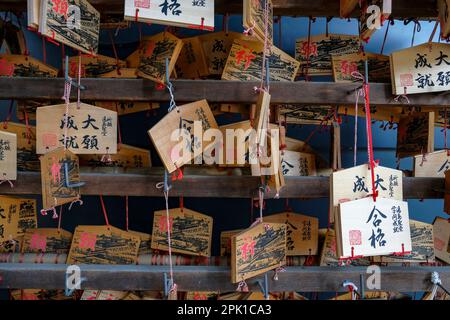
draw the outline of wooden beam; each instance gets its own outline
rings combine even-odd
[[[289,16],[301,16],[326,17],[330,16],[339,17],[339,0],[273,0],[274,15]],[[395,0],[393,4],[393,16],[397,18],[420,17],[429,18],[433,18],[437,16],[437,11],[436,0]],[[123,16],[124,6],[124,0],[90,0],[90,3],[95,7],[103,14],[115,14]],[[242,15],[242,0],[215,0],[215,10],[216,14],[223,14],[225,13]],[[2,0],[0,3],[0,12],[5,10],[22,11],[26,11],[26,0]],[[351,16],[358,17],[358,9],[356,9]]]
[[[272,82],[271,86],[272,104],[336,105],[355,105],[354,91],[359,84],[345,83],[311,82]],[[253,89],[260,83],[252,82],[243,82],[212,80],[173,80],[175,100],[179,102],[190,102],[205,99],[212,103],[218,102],[231,103],[256,103],[257,97]],[[167,90],[159,90],[155,88],[155,83],[145,79],[83,79],[82,83],[87,89],[81,93],[81,98],[85,100],[143,101],[162,102],[169,101],[170,97]],[[64,80],[60,78],[51,79],[35,78],[0,78],[0,99],[34,99],[57,100],[63,96]],[[389,84],[372,83],[370,87],[370,100],[373,105],[382,106],[395,106],[402,105],[401,99],[395,101]],[[416,94],[408,96],[411,105],[428,106],[445,106],[450,104],[450,93],[440,93]],[[75,98],[76,90],[72,90],[73,98]]]
[[[156,188],[156,184],[163,181],[163,171],[159,168],[153,168],[148,173],[135,173],[118,170],[116,173],[88,172],[81,172],[81,180],[87,183],[81,190],[82,195],[129,196],[163,197],[162,191]],[[248,198],[256,196],[260,181],[260,177],[250,176],[213,176],[185,174],[182,181],[175,181],[169,196],[233,198]],[[325,198],[329,196],[329,177],[285,177],[286,185],[280,192],[280,198],[299,198],[304,199]],[[404,199],[433,199],[443,198],[444,178],[418,178],[404,177],[403,181]],[[41,194],[41,185],[40,174],[36,172],[19,172],[15,187],[11,188],[5,184],[0,185],[0,194],[17,195],[24,195]],[[276,193],[272,190],[265,195],[269,199],[274,197]]]
[[[81,285],[81,289],[127,290],[163,290],[163,274],[169,271],[169,267],[136,265],[80,265],[81,276],[87,279]],[[341,285],[346,280],[359,284],[361,274],[367,279],[367,267],[287,267],[285,272],[279,274],[279,280],[275,281],[269,276],[269,290],[275,292],[288,291],[313,292],[342,292],[348,290]],[[67,265],[43,264],[0,264],[0,289],[19,288],[64,289]],[[431,291],[431,272],[437,271],[444,287],[450,288],[450,267],[381,267],[381,291],[413,292],[420,291]],[[235,291],[236,285],[230,282],[230,269],[226,267],[196,266],[174,266],[174,278],[179,291]],[[250,291],[260,291],[257,281],[262,277],[257,277],[247,281]]]

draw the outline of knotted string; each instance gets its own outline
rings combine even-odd
[[[58,213],[57,215],[56,209],[57,208],[53,207],[49,209],[42,209],[40,212],[42,216],[47,216],[48,212],[48,211],[53,212],[53,214],[52,218],[54,219],[58,218]]]
[[[351,296],[352,300],[356,300],[356,293],[358,289],[358,287],[352,282],[348,281],[344,281],[343,283],[343,287],[348,287],[349,291],[351,294]]]
[[[248,292],[249,290],[248,286],[245,280],[241,280],[239,283],[237,288],[236,291],[241,292]]]
[[[69,208],[69,212],[72,208],[72,207],[75,203],[79,203],[81,207],[83,205],[83,201],[79,198],[75,200],[70,203]]]
[[[14,188],[14,185],[12,181],[8,180],[0,180],[0,185],[6,182],[9,183],[10,187],[13,188]]]

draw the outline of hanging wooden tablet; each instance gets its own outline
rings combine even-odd
[[[317,175],[316,168],[315,159],[315,155],[310,153],[298,152],[291,151],[285,150],[281,156],[281,166],[282,172],[284,176],[313,176]]]
[[[243,40],[247,38],[242,33],[232,32],[223,32],[210,33],[199,36],[201,42],[208,67],[209,73],[211,75],[222,75],[224,68],[232,46],[235,39],[239,39]]]
[[[335,213],[337,210],[337,206],[341,203],[366,197],[372,193],[372,182],[370,170],[366,164],[334,172],[330,177],[330,205]],[[403,173],[399,170],[379,166],[375,167],[375,187],[378,192],[380,197],[399,200],[403,200]],[[331,214],[331,222],[334,222],[334,214]]]
[[[349,258],[363,256],[368,256],[387,255],[395,253],[410,253],[412,249],[409,221],[408,206],[407,202],[391,199],[378,197],[374,203],[372,196],[367,198],[340,203],[338,213],[336,216],[337,253],[339,257]]]
[[[4,76],[9,77],[56,77],[58,73],[57,69],[49,65],[43,63],[33,57],[24,55],[20,55],[0,54],[0,77]]]
[[[138,252],[138,256],[150,254],[154,253],[153,252],[153,250],[151,248],[151,235],[146,233],[129,230],[128,232],[132,234],[140,237],[140,244]]]
[[[40,157],[41,167],[41,180],[42,186],[43,208],[48,209],[80,199],[80,183],[79,162],[77,156],[62,147],[51,151]]]
[[[373,262],[394,263],[429,263],[434,262],[435,258],[434,254],[433,225],[414,220],[410,220],[410,230],[411,234],[412,250],[410,254],[399,256],[392,255],[388,256],[378,257],[377,256],[373,257]]]
[[[390,83],[390,73],[389,56],[371,53],[350,53],[352,54],[338,55],[333,55],[332,59],[333,77],[335,82],[352,82],[359,81],[352,76],[352,72],[359,72],[360,74],[364,74],[364,67],[365,61],[368,61],[369,75],[369,82],[386,83]]]
[[[212,31],[214,30],[214,0],[202,0],[198,1],[186,0],[162,0],[157,2],[148,0],[125,0],[124,19],[131,21],[139,21],[158,24]]]
[[[81,56],[81,77],[93,78],[98,77],[107,77],[107,75],[117,71],[118,68],[122,68],[126,68],[127,64],[126,61],[115,59],[117,58],[101,55],[99,54],[95,56]],[[80,56],[76,55],[69,58],[69,76],[74,78],[78,76],[79,68],[79,62]],[[123,70],[121,69],[121,73]]]
[[[329,124],[331,117],[330,117],[333,107],[329,106],[309,106],[286,104],[281,104],[277,109],[277,118],[279,122],[283,122],[289,124],[306,124],[327,125]]]
[[[450,264],[450,224],[448,220],[440,217],[436,217],[433,223],[434,248],[435,257],[445,262]]]
[[[37,200],[4,196],[0,196],[0,252],[11,252],[16,251],[20,247],[18,242],[28,228],[36,228],[37,224],[37,208],[36,201]]]
[[[209,129],[218,129],[218,126],[206,100],[202,100],[178,107],[178,110],[174,109],[148,131],[151,139],[166,169],[171,173],[185,164],[190,163],[193,158],[203,154],[201,153],[206,149],[215,142],[203,141],[203,132]],[[177,139],[171,140],[172,134],[182,139],[182,143]],[[183,136],[190,136],[189,141],[184,141]],[[184,133],[179,135],[175,133]],[[177,132],[178,128],[181,132]]]
[[[118,111],[117,112],[119,116],[134,113],[146,111],[147,112],[155,110],[160,108],[160,104],[152,102],[141,102],[109,101],[98,101],[94,103],[95,106],[114,111]]]
[[[0,131],[0,181],[5,180],[17,180],[17,136],[15,133],[11,133],[4,131]]]
[[[440,150],[428,154],[420,155],[414,157],[414,177],[444,177],[447,170],[450,169],[450,156],[446,150]]]
[[[328,36],[322,35],[311,36],[310,41],[308,46],[308,38],[301,38],[296,40],[295,58],[300,62],[300,74],[303,75],[306,73],[306,68],[308,76],[321,76],[332,75],[332,67],[331,60],[333,55],[341,55],[360,52],[360,42],[358,36],[335,34],[329,34]]]
[[[442,38],[448,38],[450,35],[450,22],[449,18],[450,12],[450,1],[448,0],[437,0],[437,4],[439,13],[439,17],[441,34],[440,34]]]
[[[103,167],[130,168],[148,168],[152,166],[151,163],[150,150],[135,147],[124,144],[120,144],[117,153],[109,156],[111,161],[106,162],[102,161],[103,155],[99,154],[89,154],[79,156],[80,166]]]
[[[22,124],[18,123],[8,122],[8,123],[5,129],[4,125],[1,129],[4,131],[16,134],[17,142],[17,169],[20,171],[40,171],[40,163],[37,155],[36,154],[36,128],[33,126],[29,126]]]
[[[139,57],[139,64],[137,72],[138,76],[152,80],[159,83],[165,83],[166,79],[166,59],[169,59],[169,75],[171,75],[175,67],[176,62],[183,46],[183,41],[175,36],[168,32],[162,32],[147,39],[145,47],[141,50],[141,54]]]
[[[271,45],[273,42],[273,6],[271,0],[243,0],[243,24],[244,28],[252,30],[251,35],[261,42],[265,41],[266,20],[265,13],[265,9],[266,1],[268,1],[268,16],[267,33],[268,41]]]
[[[41,7],[39,27],[39,32],[44,35],[82,52],[89,54],[96,54],[98,50],[99,40],[100,18],[100,13],[86,0],[41,0]]]
[[[213,223],[213,219],[206,215],[184,208],[175,208],[169,210],[169,226],[167,225],[166,212],[165,210],[154,212],[153,226],[151,248],[158,250],[168,250],[168,230],[170,230],[171,242],[171,251],[190,255],[207,257],[211,256],[211,244]]]
[[[358,3],[359,0],[340,0],[340,17],[342,18],[346,18],[350,16],[350,15],[354,10],[357,7]]]
[[[72,240],[72,233],[69,232],[62,229],[52,228],[40,228],[36,229],[27,229],[24,235],[22,244],[21,253],[47,253],[68,254]]]
[[[267,91],[263,90],[259,94],[255,109],[255,114],[254,119],[253,126],[256,132],[256,138],[255,143],[259,145],[263,147],[266,141],[267,127],[267,123],[269,122],[270,104],[271,95]]]
[[[431,92],[448,91],[450,88],[450,73],[449,69],[450,61],[450,44],[444,43],[425,43],[423,44],[391,53],[390,60],[392,79],[392,88],[393,94],[399,95]]]
[[[397,143],[397,149],[396,154],[398,158],[403,158],[422,154],[434,152],[434,112],[414,112],[409,115],[401,116],[398,124]]]
[[[257,147],[255,143],[256,133],[253,129],[250,120],[238,122],[226,125],[220,126],[223,138],[223,149],[221,154],[224,160],[218,165],[225,167],[243,167],[248,166],[256,161],[257,157]]]
[[[222,76],[222,80],[251,81],[261,81],[261,73],[264,45],[259,42],[251,41],[235,40],[230,51]],[[294,81],[296,75],[298,71],[299,65],[297,61],[281,50],[272,45],[270,53],[266,56],[269,62],[270,81]]]
[[[286,150],[291,151],[301,152],[302,151],[309,153],[315,153],[315,152],[306,142],[296,139],[290,137],[286,137],[285,140],[286,146]]]
[[[117,113],[109,110],[93,106],[88,104],[80,103],[80,108],[77,107],[77,103],[69,103],[68,125],[65,118],[66,108],[66,104],[55,105],[38,108],[36,116],[37,122],[37,153],[42,154],[64,145],[65,141],[67,149],[77,154],[113,154],[117,153]],[[67,139],[64,137],[67,124]]]
[[[232,237],[242,232],[244,230],[240,229],[236,230],[222,231],[220,234],[220,256],[230,256],[231,254],[231,245]]]
[[[236,283],[264,273],[270,270],[283,266],[286,262],[286,225],[274,223],[260,223],[233,237],[232,242],[231,269],[231,274],[232,282]]]
[[[183,47],[177,60],[175,68],[178,78],[183,79],[198,79],[202,77],[207,76],[209,72],[201,41],[199,37],[183,38]]]
[[[388,19],[391,14],[392,10],[392,0],[365,0],[361,9],[360,18],[359,20],[360,24],[360,37],[363,42],[368,42],[375,31],[379,30],[376,27],[377,22],[374,16],[379,13],[379,17],[380,29],[384,21]],[[375,5],[379,8],[379,12],[374,10],[368,10],[371,5]]]
[[[39,24],[40,14],[40,6],[41,0],[27,0],[27,23],[28,27],[37,28],[38,28]],[[1,41],[0,44],[1,46]]]
[[[137,264],[137,256],[140,244],[140,237],[112,226],[77,226],[74,233],[73,239],[67,261],[68,264]]]
[[[283,213],[275,214],[264,217],[264,222],[275,223],[284,223],[286,226],[286,243],[287,247],[286,256],[318,255],[318,235],[319,221],[317,218],[290,212],[285,212]]]

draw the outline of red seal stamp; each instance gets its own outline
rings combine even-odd
[[[350,244],[351,246],[360,245],[361,245],[361,231],[359,230],[350,230],[349,232],[349,236]]]

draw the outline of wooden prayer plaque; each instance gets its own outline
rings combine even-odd
[[[79,110],[76,103],[69,103],[69,114],[67,118],[68,125],[65,118],[66,108],[66,104],[55,105],[38,108],[36,116],[37,122],[37,153],[42,154],[64,145],[65,141],[67,149],[77,154],[113,154],[117,153],[117,113],[112,111],[87,104],[81,103]],[[67,140],[64,136],[67,124]]]
[[[372,196],[367,198],[340,203],[338,212],[335,223],[337,243],[337,253],[339,257],[348,258],[363,256],[372,256],[387,255],[395,253],[410,253],[412,249],[408,210],[408,206],[407,202],[386,198],[378,197],[374,203]]]
[[[437,216],[433,223],[434,248],[435,256],[439,259],[445,262],[450,264],[450,224],[448,220]]]
[[[411,114],[406,116],[401,116],[398,124],[397,145],[397,157],[402,158],[413,156],[421,154],[430,153],[434,151],[434,112],[414,112]]]
[[[4,76],[9,77],[45,77],[50,78],[56,77],[58,73],[57,69],[38,60],[30,56],[20,55],[0,54],[0,77]]]
[[[24,235],[22,244],[21,253],[47,253],[68,254],[72,240],[72,233],[69,232],[62,229],[52,228],[40,228],[36,229],[27,229]]]
[[[87,54],[96,54],[98,50],[99,40],[100,18],[100,13],[86,0],[41,0],[41,7],[39,28],[39,32],[46,36]]]
[[[218,126],[206,100],[202,100],[178,107],[179,111],[175,109],[168,114],[148,131],[151,139],[166,169],[171,173],[185,164],[191,163],[191,160],[201,155],[209,146],[214,144],[214,141],[210,143],[203,142],[203,133],[209,129],[218,129]],[[177,139],[171,139],[172,134]]]
[[[264,273],[270,270],[283,266],[286,262],[286,225],[275,223],[260,223],[233,237],[232,242],[231,269],[232,282],[236,283]]]
[[[17,180],[17,136],[15,133],[11,133],[3,131],[0,131],[0,180]]]
[[[327,125],[330,123],[333,107],[329,106],[307,106],[287,104],[282,104],[278,106],[276,119],[278,119],[278,122],[284,122],[288,124],[306,124]]]
[[[335,34],[329,34],[328,37],[325,35],[310,36],[310,41],[308,46],[308,38],[301,38],[296,40],[296,49],[295,56],[298,61],[300,61],[300,74],[305,75],[307,69],[307,76],[321,76],[332,75],[332,56],[338,55],[342,55],[359,52],[360,48],[360,42],[358,36]]]
[[[18,123],[8,122],[7,127],[0,128],[4,131],[16,134],[17,140],[17,167],[19,171],[40,171],[40,165],[38,157],[36,154],[36,128],[33,126],[27,126],[23,124]]]
[[[38,28],[39,24],[40,14],[40,6],[41,0],[27,0],[27,23],[28,27],[37,28]],[[1,40],[0,42],[0,47],[1,45]]]
[[[244,230],[240,229],[238,230],[222,231],[220,234],[220,256],[230,256],[231,254],[231,247],[232,237],[242,232]]]
[[[134,231],[129,230],[128,232],[132,234],[140,237],[140,244],[138,252],[138,256],[149,254],[153,254],[153,250],[151,248],[151,235],[146,233]]]
[[[281,166],[282,172],[284,176],[317,176],[315,160],[315,155],[310,153],[298,152],[291,151],[285,150],[281,156]]]
[[[220,129],[222,131],[223,139],[223,149],[221,155],[225,161],[224,161],[218,166],[231,167],[245,167],[257,161],[257,153],[256,144],[250,142],[255,141],[256,137],[255,131],[253,129],[249,120],[239,122],[221,126]],[[244,144],[244,148],[239,148],[236,146]]]
[[[135,147],[124,144],[120,144],[120,146],[117,153],[110,155],[111,162],[106,162],[102,161],[103,155],[96,154],[82,155],[79,156],[80,166],[103,167],[131,168],[147,168],[152,166],[151,163],[150,150]]]
[[[202,77],[207,76],[209,72],[201,41],[199,37],[183,38],[183,47],[181,51],[175,66],[176,73],[178,78],[185,79],[198,79]]]
[[[337,206],[341,203],[366,197],[372,193],[372,184],[371,173],[367,164],[362,165],[334,172],[330,177],[330,205],[336,213]],[[388,198],[399,200],[403,200],[403,175],[402,171],[379,166],[375,167],[375,187],[379,194],[379,197]],[[335,221],[332,213],[331,218],[331,222]]]
[[[187,0],[163,0],[158,2],[147,0],[125,0],[125,7],[124,16],[125,20],[133,21],[137,20],[142,22],[159,24],[180,27],[213,31],[214,29],[214,0],[197,1]]]
[[[208,67],[209,73],[211,75],[222,75],[226,62],[232,46],[235,39],[239,39],[243,40],[247,38],[242,33],[232,32],[217,32],[198,36],[202,44],[204,53]]]
[[[345,18],[349,17],[358,4],[358,1],[360,0],[340,0],[340,16],[341,18]]]
[[[275,223],[284,223],[286,226],[286,243],[287,247],[286,252],[286,256],[299,256],[318,255],[318,235],[319,221],[317,218],[290,212],[281,213],[267,216],[264,217],[264,222]]]
[[[437,2],[439,13],[441,36],[443,38],[448,38],[450,35],[450,22],[449,18],[450,12],[450,0],[437,0]]]
[[[117,68],[126,68],[126,61],[120,60],[115,59],[117,58],[101,55],[97,55],[95,56],[81,57],[81,77],[93,78],[98,77],[105,77],[109,74],[117,70]],[[79,66],[79,62],[80,56],[76,55],[69,58],[69,75],[74,78],[78,76]]]
[[[14,251],[18,246],[18,240],[25,232],[28,228],[36,228],[37,224],[37,207],[36,200],[4,196],[0,196],[0,252],[9,252]]]
[[[390,57],[390,61],[392,78],[392,88],[393,94],[398,95],[446,91],[450,90],[450,83],[449,79],[450,75],[449,67],[450,63],[450,44],[444,43],[426,43],[409,48],[400,50],[392,53]]]
[[[414,157],[414,177],[444,177],[447,170],[450,169],[450,156],[447,150],[439,150],[431,153],[420,155]]]
[[[370,38],[378,29],[376,29],[376,21],[373,17],[378,13],[374,10],[368,10],[369,6],[376,5],[380,10],[379,15],[380,29],[383,24],[383,21],[387,20],[391,14],[392,10],[392,0],[365,0],[362,9],[361,7],[360,22],[360,34],[361,40],[365,42],[369,42]],[[372,26],[368,25],[368,23],[372,23]]]
[[[175,67],[176,62],[183,46],[183,41],[168,32],[162,32],[146,39],[144,48],[140,51],[139,62],[137,73],[138,76],[149,79],[156,82],[164,84],[166,81],[166,58],[169,59],[169,75],[171,75]]]
[[[233,44],[222,75],[222,80],[251,81],[261,81],[262,73],[262,63],[264,46],[260,42],[250,41],[235,40]],[[272,45],[270,54],[267,55],[269,62],[270,81],[294,81],[300,64],[294,59],[276,47]]]
[[[79,183],[80,183],[79,166],[79,162],[77,156],[62,147],[51,151],[40,157],[41,165],[41,180],[42,186],[43,208],[48,209],[56,207],[60,205],[72,202],[81,198]]]
[[[434,262],[435,258],[434,254],[433,225],[413,220],[410,220],[410,230],[411,234],[412,250],[410,254],[399,256],[395,256],[395,255],[379,257],[374,257],[374,262],[393,263],[399,262],[402,263],[425,263]]]
[[[158,250],[168,250],[168,228],[170,228],[171,244],[171,250],[174,252],[197,256],[203,256],[207,257],[211,256],[211,244],[213,223],[213,219],[206,215],[184,208],[175,208],[169,210],[169,226],[167,225],[166,210],[159,211],[155,211],[154,214],[151,248]]]
[[[66,264],[137,264],[137,256],[140,244],[140,237],[128,232],[119,229],[112,226],[77,226],[75,230],[72,243]]]
[[[252,30],[252,36],[256,37],[256,39],[264,43],[265,39],[266,21],[265,14],[265,7],[266,1],[268,1],[268,18],[267,31],[268,43],[271,44],[273,43],[273,9],[272,0],[243,0],[243,24],[244,28]]]
[[[266,140],[266,136],[268,128],[269,117],[270,107],[270,103],[271,95],[267,91],[263,91],[259,93],[258,99],[256,104],[254,122],[254,128],[256,131],[256,143],[264,147]]]
[[[369,76],[369,82],[384,83],[390,83],[390,73],[389,56],[370,53],[353,53],[349,54],[332,56],[333,77],[335,82],[352,82],[359,81],[352,76],[352,72],[358,72],[361,74],[365,74],[365,61],[368,60]]]
[[[160,103],[144,102],[128,102],[122,101],[118,102],[110,101],[98,101],[94,102],[95,106],[117,112],[119,116],[134,113],[146,111],[146,112],[153,111],[160,108]]]

